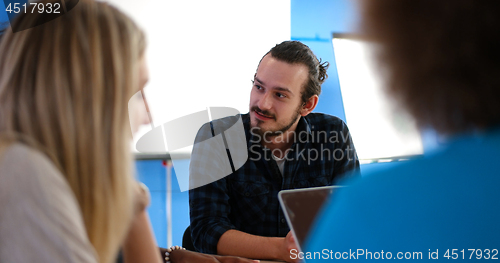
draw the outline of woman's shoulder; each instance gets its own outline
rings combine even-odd
[[[35,197],[41,197],[40,195],[50,196],[54,197],[58,196],[62,197],[69,196],[70,199],[74,199],[73,193],[70,188],[66,180],[62,174],[45,154],[29,146],[19,143],[14,143],[3,150],[0,156],[0,179],[2,183],[0,187],[1,191],[5,194],[16,197],[21,196],[25,199],[30,196]]]
[[[4,149],[0,156],[0,167],[2,176],[16,176],[17,180],[27,177],[31,179],[42,179],[47,180],[62,179],[62,176],[52,162],[43,154],[39,151],[20,143],[13,143]]]
[[[95,262],[95,253],[88,239],[78,203],[69,185],[63,175],[56,167],[47,156],[31,147],[18,143],[14,143],[4,149],[0,157],[0,209],[9,213],[0,213],[0,232],[6,233],[0,239],[0,261],[15,260],[9,262],[27,262],[32,260],[58,262]]]

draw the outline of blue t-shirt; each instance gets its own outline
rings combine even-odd
[[[293,253],[292,257],[305,257],[307,262],[322,262],[340,259],[345,260],[392,260],[396,259],[444,260],[500,259],[500,129],[479,135],[468,135],[455,138],[438,151],[423,158],[402,163],[392,169],[371,174],[364,174],[363,178],[350,181],[349,186],[338,191],[324,208],[308,240],[304,255]]]

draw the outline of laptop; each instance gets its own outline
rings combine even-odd
[[[316,187],[299,189],[285,190],[280,191],[278,194],[279,201],[282,208],[288,224],[291,230],[299,251],[303,252],[302,248],[303,248],[305,241],[317,215],[320,211],[324,203],[331,195],[334,191],[343,186],[325,186],[323,187]]]

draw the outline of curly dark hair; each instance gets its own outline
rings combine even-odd
[[[329,66],[329,62],[320,62],[308,46],[298,41],[285,41],[272,48],[269,52],[264,55],[271,54],[272,57],[284,62],[292,64],[296,64],[297,63],[305,65],[308,69],[308,80],[305,84],[305,86],[301,94],[301,101],[304,103],[314,95],[320,95],[322,83],[328,78],[327,71]]]
[[[400,102],[415,118],[420,127],[432,127],[440,133],[449,134],[493,127],[500,124],[500,1],[494,0],[366,0],[361,2],[362,20],[361,27],[364,34],[379,45],[377,56],[383,72],[388,74],[388,92]]]

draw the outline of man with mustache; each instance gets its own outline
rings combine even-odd
[[[249,113],[241,115],[248,147],[248,159],[246,163],[226,177],[190,191],[190,209],[192,237],[195,248],[199,251],[212,254],[233,255],[256,259],[270,259],[294,262],[290,256],[290,249],[295,248],[295,244],[278,201],[277,194],[280,190],[331,185],[344,175],[359,171],[359,164],[352,140],[344,122],[336,117],[319,113],[311,113],[317,105],[322,83],[327,78],[326,71],[328,63],[321,63],[307,46],[297,41],[285,41],[271,49],[261,60],[254,78],[250,98]],[[209,177],[205,169],[191,158],[190,177],[200,176]],[[201,150],[195,147],[193,151],[194,159],[213,158],[209,150]],[[198,133],[197,140],[203,137],[209,126],[205,126]],[[222,122],[230,117],[215,121]]]

